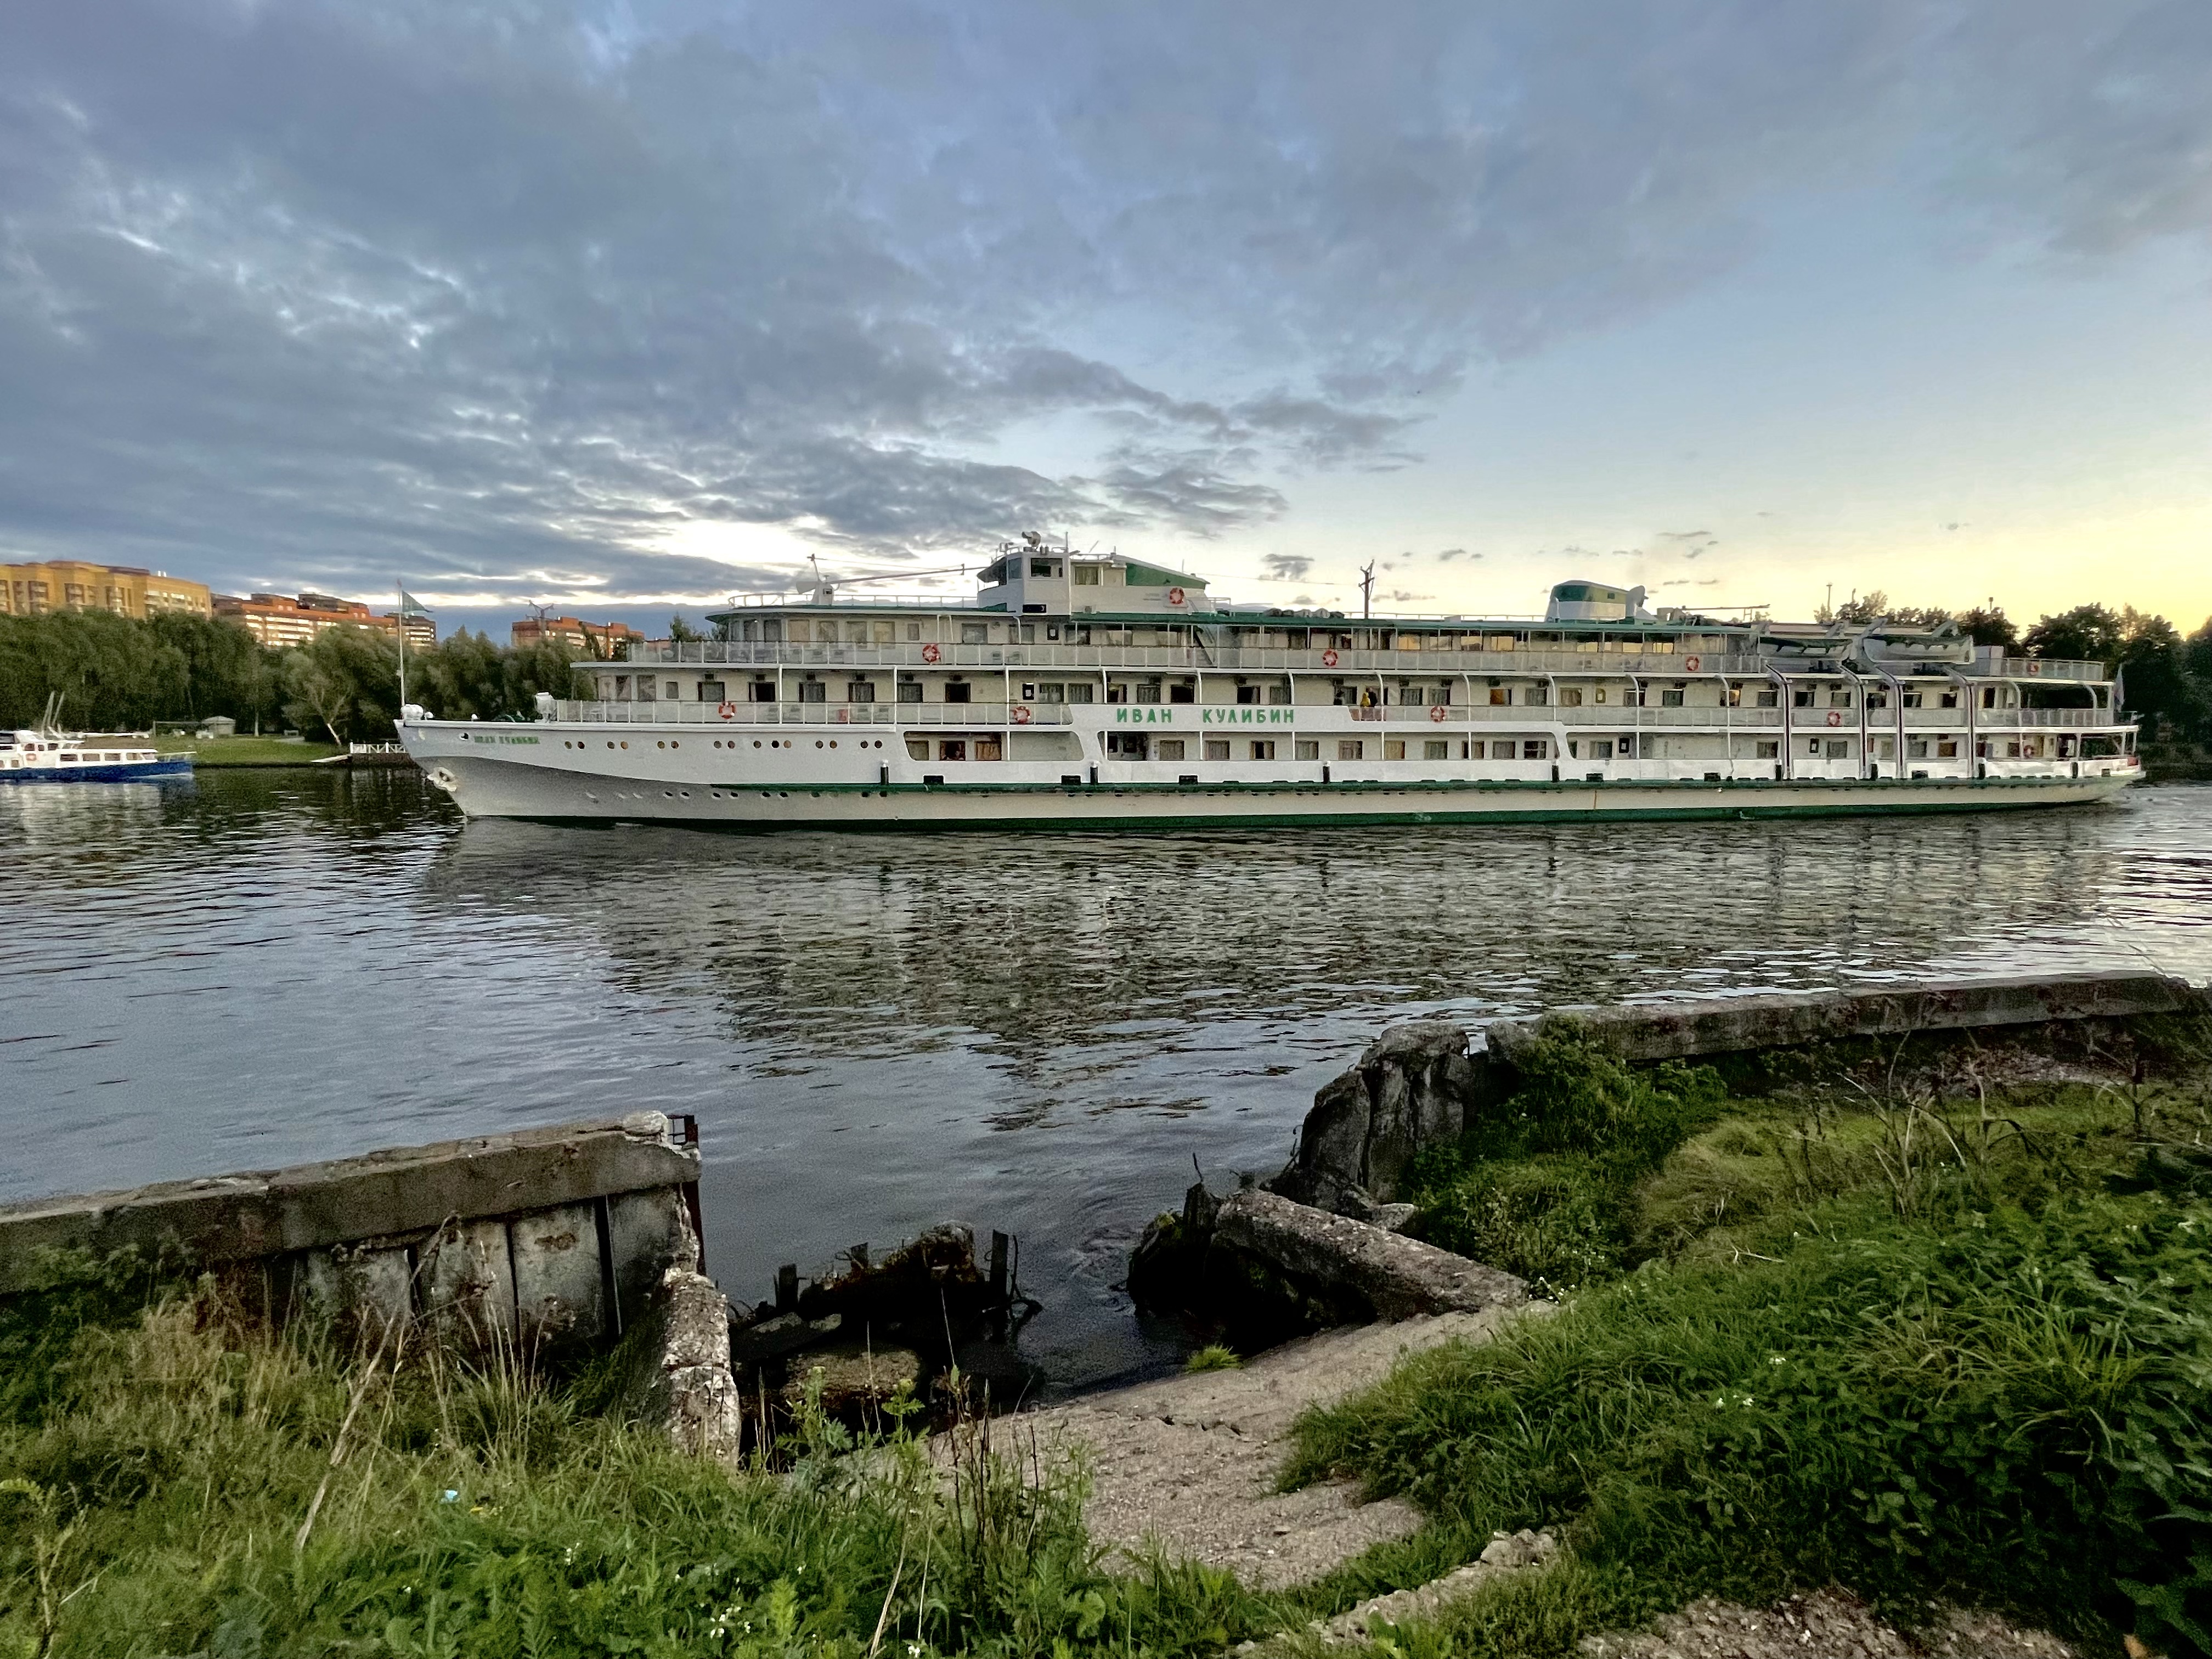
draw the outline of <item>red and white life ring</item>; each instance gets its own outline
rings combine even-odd
[[[718,706],[719,717],[726,721],[734,720],[737,713],[737,706],[732,701],[724,700]]]
[[[1832,727],[1839,726],[1844,724],[1844,715],[1841,710],[1832,710],[1827,713],[1826,720],[1827,725]]]
[[[2040,664],[2039,660],[2033,659],[2029,659],[2027,665],[2027,672],[2032,676],[2039,676],[2040,672]]]
[[[1172,606],[1182,606],[1185,601],[1185,592],[1181,586],[1172,586],[1168,591],[1168,603]]]
[[[1429,712],[1429,718],[1432,722],[1442,723],[1448,718],[1448,709],[1443,705],[1432,705]]]
[[[921,654],[922,659],[927,663],[934,664],[939,660],[940,653],[939,646],[933,642],[923,645]]]
[[[1693,673],[1698,672],[1700,667],[1700,658],[1695,654],[1686,658],[1684,665],[1686,672]]]
[[[1337,666],[1339,662],[1339,654],[1334,648],[1324,649],[1322,654],[1322,661],[1324,667],[1332,669]]]
[[[1013,723],[1025,725],[1030,723],[1033,718],[1033,710],[1028,705],[1016,704],[1012,708],[1011,715]]]

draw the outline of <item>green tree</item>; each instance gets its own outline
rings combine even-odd
[[[2045,615],[2027,631],[2022,642],[2030,655],[2057,659],[2101,661],[2109,664],[2120,658],[2124,642],[2124,621],[2120,614],[2102,605],[2084,605],[2055,616]]]
[[[1993,602],[1959,613],[1955,618],[1960,633],[1970,638],[1976,646],[2012,647],[2019,642],[2019,630],[2002,609]]]
[[[698,642],[704,641],[707,637],[692,628],[680,612],[672,616],[670,638],[675,643]]]
[[[395,734],[398,709],[398,644],[392,636],[362,628],[343,626],[324,629],[310,643],[285,653],[283,680],[286,716],[302,730],[320,726],[337,743],[390,741]]]

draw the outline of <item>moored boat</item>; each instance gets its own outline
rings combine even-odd
[[[2135,738],[2103,664],[2013,657],[1940,627],[1796,624],[1645,605],[1644,589],[1571,580],[1554,586],[1543,617],[1370,617],[1227,605],[1198,577],[1117,556],[1091,558],[1030,537],[1000,549],[970,604],[845,599],[829,583],[797,599],[738,605],[713,617],[714,640],[648,645],[623,661],[577,663],[592,698],[540,701],[533,722],[450,721],[410,704],[399,730],[409,753],[470,815],[592,821],[669,820],[735,827],[1160,827],[1951,811],[2065,805],[2109,798],[2141,777]]]
[[[193,769],[191,756],[161,754],[143,735],[68,733],[43,729],[0,732],[0,782],[130,781],[189,776]]]

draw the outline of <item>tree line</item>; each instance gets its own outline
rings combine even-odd
[[[280,648],[265,647],[234,619],[168,613],[142,621],[100,611],[63,611],[30,617],[0,616],[0,729],[33,726],[57,695],[61,700],[60,721],[72,730],[145,730],[160,722],[193,722],[228,715],[244,731],[291,729],[338,743],[392,740],[399,705],[398,641],[382,631],[344,625],[325,629],[307,645]],[[495,720],[529,716],[539,691],[577,696],[569,647],[550,643],[512,649],[463,629],[428,649],[408,651],[408,696],[447,718]]]
[[[2143,722],[2146,739],[2212,742],[2212,617],[2186,637],[2163,616],[2091,604],[2043,617],[2023,631],[2000,607],[1991,605],[1954,613],[1940,609],[1893,606],[1881,589],[1815,611],[1815,620],[1828,623],[1863,624],[1880,619],[1933,628],[1949,623],[1979,646],[2001,646],[2014,654],[2057,659],[2094,660],[2117,666],[2123,676],[2123,706]]]

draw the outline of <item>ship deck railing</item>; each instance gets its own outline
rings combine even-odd
[[[1058,726],[1074,724],[1079,714],[1098,714],[1106,726],[1152,722],[1131,717],[1164,712],[1179,728],[1249,734],[1263,726],[1309,726],[1324,731],[1373,724],[1413,729],[1474,726],[1534,729],[1550,726],[1619,731],[1698,729],[1711,732],[1778,732],[1785,725],[1782,708],[1743,707],[1445,703],[1372,706],[1252,704],[878,702],[865,703],[656,701],[562,701],[554,704],[554,720],[572,724],[644,724],[742,727],[781,726]],[[1902,709],[1907,730],[1992,732],[2046,729],[2124,728],[2129,723],[2103,708]],[[1796,708],[1787,726],[1801,735],[1894,732],[1899,711],[1893,708]]]

